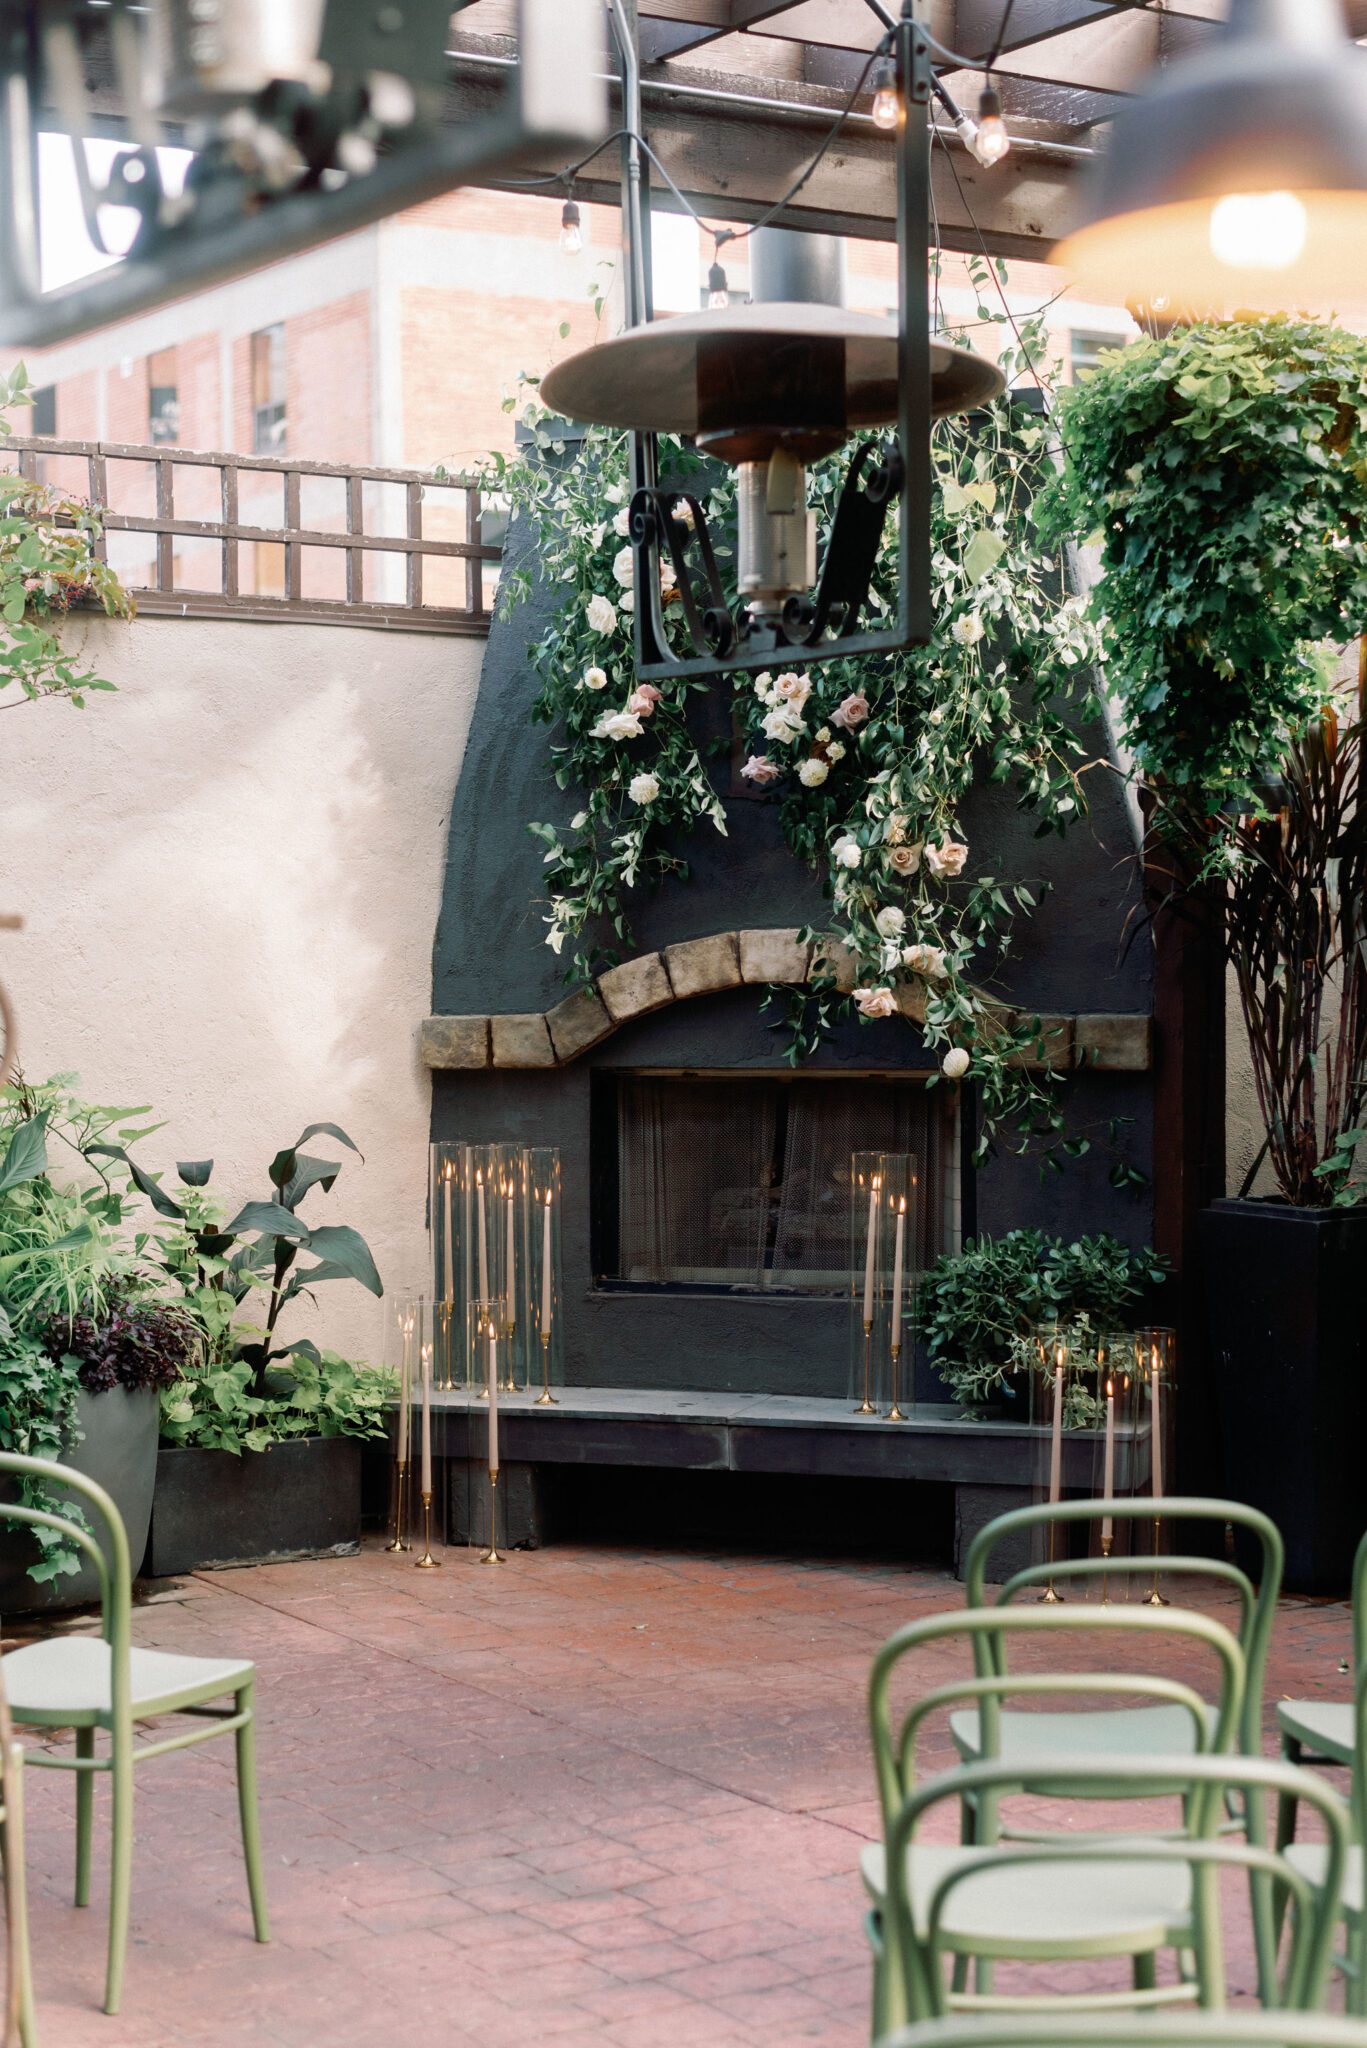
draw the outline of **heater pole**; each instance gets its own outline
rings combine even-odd
[[[894,35],[894,60],[903,113],[897,148],[897,230],[899,302],[899,445],[905,469],[905,498],[899,533],[899,622],[905,643],[927,644],[931,636],[931,370],[928,296],[930,188],[930,52],[925,36],[913,15],[912,0],[905,0]]]

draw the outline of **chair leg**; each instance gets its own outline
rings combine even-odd
[[[74,1904],[79,1908],[88,1906],[90,1895],[94,1792],[94,1771],[80,1768],[76,1773],[76,1859]],[[93,1728],[79,1728],[76,1732],[76,1751],[78,1759],[92,1760],[95,1752],[95,1732]]]
[[[1292,1795],[1280,1794],[1277,1803],[1276,1850],[1280,1855],[1294,1839],[1298,1802]],[[1281,1756],[1283,1761],[1294,1764],[1301,1763],[1302,1746],[1296,1738],[1283,1733],[1281,1740]]]
[[[9,1929],[10,1965],[17,1977],[19,2038],[23,2048],[38,2048],[28,1929],[25,1866],[22,1768],[16,1768],[10,1775],[10,1795],[0,1832],[0,1860],[4,1868]]]
[[[104,2011],[112,2016],[118,2012],[123,1990],[128,1936],[133,1842],[133,1759],[130,1739],[121,1739],[118,1729],[114,1732],[111,1763],[112,1795],[111,1894],[105,2004]]]
[[[1272,1877],[1267,1872],[1252,1872],[1250,1876],[1250,1905],[1253,1927],[1260,2003],[1270,2010],[1279,2004],[1277,1981],[1277,1957],[1280,1929],[1280,1920]],[[1244,1791],[1244,1818],[1246,1839],[1251,1847],[1267,1849],[1267,1811],[1262,1795],[1250,1787]],[[1278,1836],[1282,1826],[1279,1798]],[[1294,1808],[1290,1825],[1294,1832]]]
[[[1157,1956],[1155,1951],[1145,1951],[1134,1955],[1132,1959],[1132,1988],[1137,1992],[1147,1992],[1155,1990],[1157,1985]]]
[[[249,1684],[238,1691],[235,1698],[237,1712],[248,1717],[236,1733],[237,1776],[242,1837],[256,1941],[267,1944],[270,1938],[260,1838],[255,1753],[255,1725],[253,1699],[253,1685]]]

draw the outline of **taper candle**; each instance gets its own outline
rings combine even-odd
[[[1152,1393],[1151,1416],[1151,1481],[1153,1497],[1157,1498],[1163,1495],[1162,1428],[1160,1397],[1160,1364],[1158,1346],[1154,1345],[1151,1350],[1151,1385]]]
[[[905,1195],[900,1200],[896,1219],[892,1306],[891,1344],[894,1350],[900,1348],[901,1334],[906,1212],[907,1207]]]
[[[553,1310],[552,1289],[552,1210],[553,1188],[548,1185],[545,1198],[543,1224],[542,1275],[541,1306],[541,1334],[543,1341],[550,1335]]]
[[[869,1201],[863,1301],[863,1320],[866,1327],[873,1322],[873,1297],[877,1224],[881,1178],[876,1174],[872,1177]]]
[[[489,1351],[488,1470],[492,1473],[497,1473],[500,1467],[497,1347],[494,1316],[491,1310],[490,1319]]]
[[[1061,1496],[1061,1473],[1062,1431],[1064,1396],[1064,1369],[1060,1358],[1055,1368],[1049,1491],[1050,1504],[1057,1504]]]
[[[444,1197],[444,1268],[441,1298],[449,1303],[455,1299],[453,1240],[453,1171],[452,1164],[449,1160],[444,1163],[443,1179]]]
[[[408,1462],[410,1441],[411,1363],[411,1347],[414,1323],[411,1312],[402,1312],[400,1318],[402,1341],[402,1353],[400,1373],[398,1444],[397,1453],[400,1463]]]
[[[422,1391],[421,1446],[421,1491],[426,1495],[432,1491],[431,1379],[431,1345],[423,1344],[421,1348]]]
[[[476,1182],[478,1221],[478,1246],[480,1301],[486,1304],[490,1299],[489,1282],[485,1194],[482,1171],[477,1169]]]
[[[517,1298],[515,1280],[516,1269],[515,1248],[515,1178],[510,1176],[505,1186],[506,1204],[506,1228],[505,1327],[510,1338],[516,1323],[516,1304]],[[510,1353],[509,1367],[511,1372],[512,1362]]]
[[[1103,1477],[1103,1499],[1112,1499],[1114,1490],[1115,1440],[1115,1405],[1113,1380],[1108,1378],[1106,1385],[1106,1408]],[[1104,1544],[1113,1538],[1113,1519],[1107,1514],[1102,1518],[1101,1535]]]

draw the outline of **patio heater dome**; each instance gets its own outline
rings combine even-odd
[[[1118,114],[1095,180],[1086,221],[1058,245],[1053,257],[1092,289],[1152,308],[1170,306],[1174,314],[1269,310],[1334,311],[1364,295],[1362,274],[1367,257],[1367,55],[1347,40],[1337,0],[1233,0],[1229,21],[1200,54],[1174,65]]]
[[[575,421],[651,434],[676,434],[739,469],[738,591],[756,614],[774,613],[815,581],[815,534],[805,495],[804,464],[831,453],[855,433],[894,422],[899,414],[899,347],[896,321],[819,303],[779,301],[732,305],[644,324],[568,358],[544,379],[540,394],[549,407]],[[931,340],[931,413],[940,416],[985,405],[1005,387],[998,367],[970,350]]]

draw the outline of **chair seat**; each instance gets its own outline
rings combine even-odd
[[[1283,1700],[1278,1703],[1277,1712],[1279,1730],[1299,1743],[1313,1755],[1351,1766],[1354,1752],[1353,1709],[1349,1702],[1305,1700]]]
[[[1052,1766],[1074,1759],[1091,1763],[1109,1756],[1190,1756],[1196,1751],[1195,1726],[1190,1711],[1175,1704],[1087,1711],[1031,1712],[1006,1709],[999,1716],[1001,1760],[1031,1760]],[[979,1760],[981,1738],[977,1708],[954,1711],[949,1718],[950,1732],[963,1761]],[[1208,1721],[1214,1722],[1214,1709],[1207,1708]]]
[[[949,1946],[974,1954],[1035,1960],[1141,1953],[1172,1944],[1190,1918],[1190,1876],[1183,1863],[1125,1863],[1122,1859],[1048,1864],[1018,1856],[1008,1847],[993,1850],[915,1843],[909,1853],[911,1909],[918,1935],[925,1936],[932,1899],[939,1884],[953,1871],[991,1859],[950,1894],[941,1923]],[[885,1896],[886,1856],[882,1844],[870,1844],[861,1854],[861,1875],[871,1896],[881,1904]]]
[[[1328,1851],[1322,1842],[1290,1843],[1283,1853],[1287,1862],[1314,1886],[1323,1887]],[[1363,1849],[1353,1845],[1348,1851],[1345,1866],[1341,1902],[1343,1913],[1354,1918],[1360,1916],[1363,1910],[1364,1878]]]
[[[102,1725],[110,1718],[110,1647],[103,1639],[87,1636],[51,1638],[13,1651],[0,1660],[3,1681],[15,1719],[32,1724],[57,1726]],[[130,1679],[134,1717],[149,1717],[209,1701],[249,1683],[255,1673],[251,1661],[223,1660],[135,1648],[130,1651]]]

